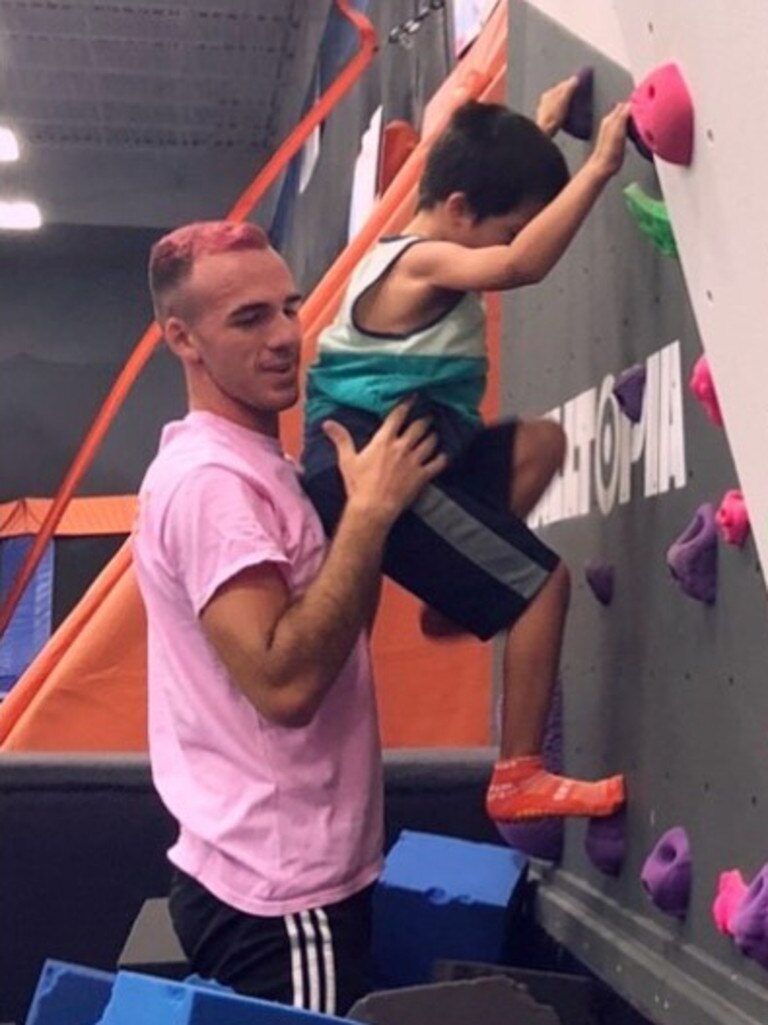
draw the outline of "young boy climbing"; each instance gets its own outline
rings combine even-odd
[[[498,105],[470,102],[458,109],[428,155],[415,214],[402,236],[382,238],[357,268],[335,323],[322,335],[308,379],[303,483],[331,535],[346,500],[338,464],[370,438],[389,409],[410,396],[413,418],[428,416],[451,463],[393,526],[382,569],[430,607],[422,622],[435,634],[445,620],[485,641],[505,629],[501,746],[487,794],[487,813],[498,822],[545,816],[608,816],[625,801],[621,775],[589,783],[547,773],[540,758],[544,728],[557,675],[569,594],[569,574],[559,557],[528,529],[524,520],[561,464],[566,444],[559,426],[541,419],[482,426],[478,407],[486,385],[485,315],[480,292],[514,289],[541,281],[558,261],[609,180],[622,166],[629,106],[620,103],[603,119],[593,152],[572,180],[552,138],[563,122],[576,81],[570,78],[542,95],[535,122]]]

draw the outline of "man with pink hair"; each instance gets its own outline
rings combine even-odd
[[[391,524],[427,483],[446,467],[427,422],[408,423],[408,405],[396,408],[367,446],[357,452],[345,428],[328,422],[349,499],[331,545],[279,441],[279,414],[299,399],[300,297],[286,265],[256,226],[211,222],[183,226],[154,245],[150,260],[150,286],[158,321],[184,372],[190,412],[163,429],[160,447],[140,490],[133,556],[148,618],[149,741],[154,782],[179,826],[179,838],[168,854],[175,870],[169,906],[175,927],[194,970],[245,993],[328,1013],[344,1013],[367,988],[370,945],[370,896],[381,865],[383,836],[381,758],[366,632],[376,604],[383,547]]]

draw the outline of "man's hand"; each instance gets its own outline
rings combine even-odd
[[[630,105],[626,103],[619,103],[602,120],[594,150],[587,163],[595,170],[600,177],[607,179],[616,174],[622,166],[624,158],[627,133],[627,126],[630,114]]]
[[[540,97],[537,107],[535,119],[536,123],[541,130],[550,137],[554,137],[562,126],[566,118],[572,98],[579,82],[578,76],[574,75],[545,90]]]
[[[347,493],[347,506],[388,528],[405,508],[411,504],[425,485],[446,468],[447,460],[444,454],[436,452],[437,438],[428,419],[418,419],[404,427],[413,403],[402,403],[390,412],[366,446],[358,452],[348,431],[341,425],[329,419],[322,427],[337,449],[339,467]]]

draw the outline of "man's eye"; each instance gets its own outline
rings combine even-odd
[[[238,326],[247,327],[267,320],[268,312],[257,310],[238,318],[236,322]]]

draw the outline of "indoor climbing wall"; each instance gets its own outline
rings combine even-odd
[[[715,514],[725,493],[740,485],[726,430],[714,423],[689,388],[689,377],[704,351],[682,264],[641,231],[624,193],[662,199],[655,167],[629,146],[625,166],[558,267],[543,284],[506,297],[502,408],[519,416],[548,414],[563,423],[569,438],[568,464],[532,519],[547,541],[565,558],[573,573],[573,599],[563,661],[567,771],[586,776],[625,771],[630,795],[626,819],[601,847],[603,871],[589,857],[586,823],[569,823],[561,868],[545,874],[539,893],[539,916],[545,927],[654,1022],[693,1025],[745,1025],[768,1021],[768,971],[759,964],[768,954],[760,879],[746,899],[736,886],[737,915],[720,915],[752,957],[716,927],[711,910],[721,872],[737,868],[749,884],[768,860],[768,717],[766,595],[754,538],[731,546],[716,534]],[[634,89],[619,45],[604,49],[555,18],[557,3],[511,4],[508,94],[510,105],[531,113],[543,88],[586,64],[594,67],[594,105],[598,116]],[[564,136],[561,141],[572,171],[584,161],[590,144]],[[613,394],[621,374],[631,368],[627,409],[640,418],[634,424]],[[753,409],[733,395],[723,403],[726,422]],[[692,596],[671,576],[668,550],[687,532],[688,542],[674,546],[674,568]],[[594,570],[605,605],[598,600],[584,578],[587,564]],[[719,240],[724,256],[736,246],[723,227]],[[765,431],[750,441],[758,456],[768,439]],[[624,37],[613,13],[613,43]],[[676,171],[679,187],[692,173]]]

